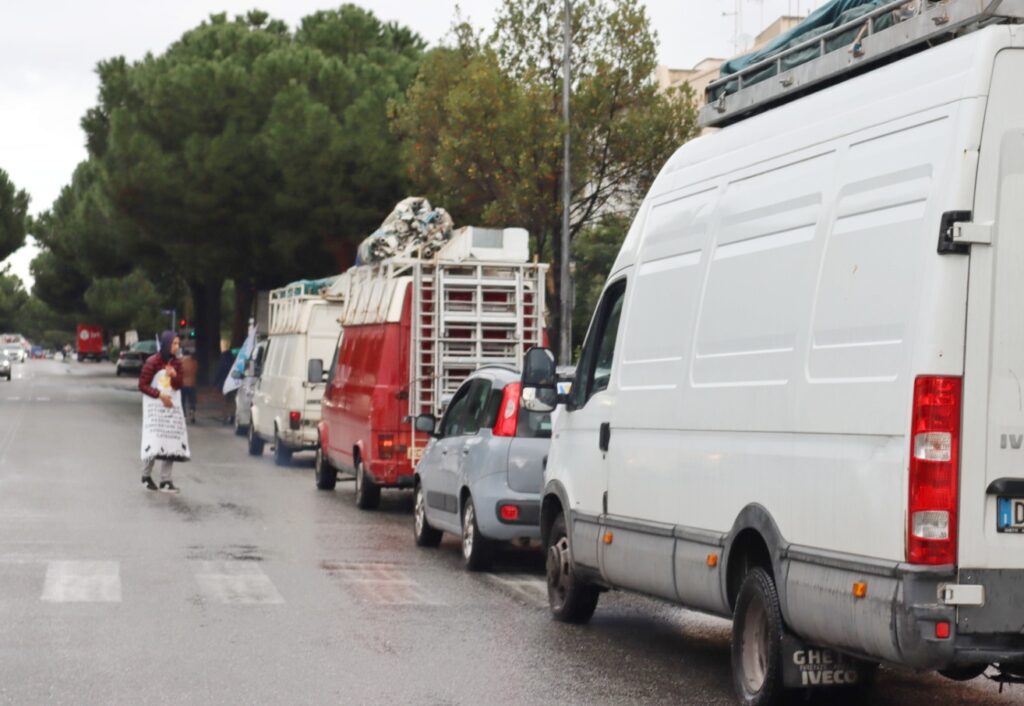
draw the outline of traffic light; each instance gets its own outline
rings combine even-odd
[[[179,328],[182,329],[186,329],[188,326],[188,322],[186,319],[183,319],[179,320]]]

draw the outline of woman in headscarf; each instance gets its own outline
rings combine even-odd
[[[139,390],[145,395],[161,401],[166,408],[174,407],[171,392],[158,389],[152,385],[155,376],[161,371],[165,371],[170,382],[170,390],[181,390],[183,378],[181,364],[177,356],[181,341],[174,331],[164,331],[160,337],[160,350],[148,358],[141,371],[139,381]],[[171,480],[173,461],[165,459],[161,461],[161,475],[159,487],[152,480],[152,472],[157,456],[151,456],[145,462],[142,478],[142,482],[146,489],[174,493],[179,492]]]

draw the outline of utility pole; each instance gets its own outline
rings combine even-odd
[[[563,53],[563,98],[564,142],[562,192],[562,228],[560,248],[560,262],[559,283],[560,299],[559,364],[570,365],[572,361],[572,323],[573,301],[570,267],[570,218],[571,196],[571,145],[570,122],[571,66],[571,18],[572,4],[571,0],[564,0]]]

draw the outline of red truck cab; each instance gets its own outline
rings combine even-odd
[[[352,268],[341,275],[326,295],[343,301],[342,330],[331,365],[322,405],[316,468],[317,487],[326,490],[334,488],[338,471],[356,476],[356,505],[365,509],[378,506],[381,488],[412,488],[415,465],[429,438],[413,431],[414,416],[428,413],[440,418],[445,404],[469,374],[487,363],[519,366],[526,349],[544,343],[544,283],[547,265],[528,262],[527,232],[520,229],[490,230],[464,227],[433,259],[398,258]]]

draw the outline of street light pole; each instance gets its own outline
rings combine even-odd
[[[563,36],[563,101],[564,141],[562,192],[562,229],[560,247],[560,263],[559,282],[560,301],[559,364],[568,365],[572,363],[572,317],[573,307],[572,286],[570,270],[570,218],[571,196],[571,146],[570,123],[571,63],[571,0],[565,0]]]

